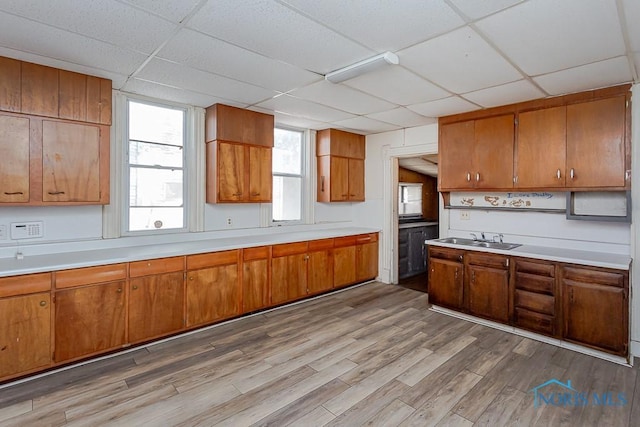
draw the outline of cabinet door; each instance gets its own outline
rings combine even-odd
[[[43,120],[42,160],[43,164],[42,179],[43,201],[48,202],[100,202],[100,130],[99,126]]]
[[[497,269],[488,267],[473,265],[468,266],[469,281],[468,292],[468,309],[471,314],[495,320],[503,323],[507,323],[509,319],[509,292],[508,288],[509,282],[509,275],[507,270]]]
[[[245,164],[245,146],[238,144],[232,144],[220,142],[218,144],[217,174],[218,180],[218,201],[223,202],[235,202],[244,200],[245,196],[245,181],[244,176],[246,171]]]
[[[350,201],[365,201],[365,183],[364,160],[360,159],[354,159],[350,158],[348,161],[348,191],[349,195],[348,197]]]
[[[566,139],[566,106],[561,106],[520,113],[518,120],[518,133],[516,163],[516,178],[515,187],[520,188],[550,188],[565,187]]]
[[[136,342],[168,334],[182,329],[184,313],[184,272],[174,272],[130,279],[129,310],[129,342]]]
[[[366,280],[375,279],[378,272],[378,242],[369,242],[367,243],[358,244],[356,248],[356,281],[358,282]]]
[[[580,188],[591,187],[625,187],[625,136],[626,98],[622,96],[611,98],[571,105],[567,106],[567,186]]]
[[[268,267],[269,259],[258,259],[247,261],[245,260],[243,264],[243,272],[242,299],[243,303],[242,312],[249,312],[263,308],[269,305],[269,274]]]
[[[59,362],[120,347],[125,343],[125,281],[119,281],[110,283],[77,288],[72,288],[56,292],[55,301],[55,361]]]
[[[330,156],[330,191],[331,201],[347,201],[349,197],[349,159],[345,158]]]
[[[249,201],[254,202],[272,202],[272,149],[263,147],[249,146]]]
[[[308,286],[309,294],[314,294],[329,290],[333,288],[333,255],[331,250],[309,252],[308,267]]]
[[[59,79],[59,69],[48,67],[31,63],[22,62],[21,67],[21,113],[57,118],[58,117],[59,97],[58,99],[59,91],[58,87]]]
[[[188,272],[186,289],[187,301],[187,327],[215,322],[215,321],[239,315],[240,289],[237,264],[232,265],[220,266]]]
[[[429,261],[428,290],[429,303],[458,310],[462,308],[463,304],[463,267],[462,263],[455,262],[431,257]]]
[[[472,174],[472,180],[475,180],[475,188],[509,189],[513,187],[514,116],[513,114],[475,120],[475,135],[474,156],[475,174]]]
[[[21,61],[4,57],[0,57],[0,110],[15,112],[20,112],[21,108]]]
[[[440,129],[439,148],[439,172],[438,177],[441,190],[459,189],[467,189],[472,188],[473,184],[470,177],[475,173],[473,162],[475,128],[474,127],[474,120],[462,122],[442,125]]]
[[[426,258],[424,240],[424,227],[417,227],[409,229],[408,239],[409,237],[409,254],[408,258],[410,274],[414,275],[426,271]]]
[[[409,229],[405,228],[403,229],[399,229],[398,234],[399,239],[398,242],[398,274],[400,279],[411,276],[409,265]]]
[[[2,160],[0,163],[0,202],[29,202],[29,172],[30,148],[29,144],[30,136],[30,120],[26,118],[7,115],[0,115],[0,157]]]
[[[271,283],[272,291],[272,304],[275,305],[294,300],[299,298],[307,294],[307,254],[296,254],[294,255],[283,256],[272,259],[272,279]]]
[[[87,121],[87,75],[77,73],[63,70],[59,70],[59,118],[80,121]]]
[[[356,282],[357,279],[356,274],[356,245],[351,246],[339,247],[334,249],[334,287],[340,287],[351,284]]]
[[[29,295],[0,299],[0,345],[0,378],[24,372],[41,367],[45,367],[51,363],[51,315],[50,294],[46,292]]]

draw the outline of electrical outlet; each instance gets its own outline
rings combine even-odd
[[[227,224],[228,226],[232,226],[232,220],[229,216],[229,218],[227,218]]]
[[[470,212],[468,211],[460,211],[460,219],[463,220],[470,220]]]

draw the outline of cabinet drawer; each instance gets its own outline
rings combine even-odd
[[[516,272],[515,277],[515,286],[517,289],[521,289],[533,292],[542,293],[550,295],[555,295],[555,278],[549,277],[545,277],[527,273]]]
[[[172,257],[168,258],[163,258],[141,261],[130,263],[130,277],[137,277],[155,274],[180,271],[184,269],[184,257]]]
[[[475,252],[468,252],[467,255],[468,264],[473,265],[477,265],[495,268],[500,269],[507,269],[509,265],[509,257],[495,254],[491,254]]]
[[[262,246],[260,247],[256,247],[243,249],[243,260],[246,261],[261,259],[267,259],[269,256],[269,252],[270,246]]]
[[[429,249],[429,257],[458,262],[462,262],[464,258],[464,252],[460,250],[451,249],[431,246]]]
[[[112,265],[100,266],[60,271],[55,273],[55,287],[58,289],[68,288],[87,284],[102,283],[126,279],[126,263]]]
[[[360,235],[356,236],[356,243],[358,244],[362,244],[372,242],[377,242],[377,233],[370,233],[368,234]]]
[[[275,257],[285,256],[297,254],[306,253],[308,248],[308,242],[300,242],[284,244],[276,245],[272,246],[272,256]]]
[[[536,332],[548,335],[555,335],[554,326],[555,319],[551,316],[535,312],[520,308],[515,308],[516,326]]]
[[[602,270],[594,268],[562,266],[562,275],[563,279],[568,280],[585,283],[596,284],[608,286],[624,287],[626,282],[626,272],[617,272],[609,270]]]
[[[356,243],[356,237],[358,236],[346,236],[344,237],[339,237],[334,239],[334,247],[339,247],[354,246]]]
[[[551,296],[537,293],[530,292],[518,289],[515,292],[515,306],[550,315],[554,315],[555,298]]]
[[[24,275],[0,278],[0,297],[6,297],[30,294],[40,292],[51,291],[51,273],[40,273],[36,274]]]
[[[555,277],[555,264],[551,263],[544,263],[527,260],[517,259],[515,262],[515,272],[527,273],[540,276],[551,277]]]
[[[332,238],[330,239],[326,239],[316,240],[308,242],[308,250],[311,251],[316,251],[330,249],[334,247],[334,239]]]
[[[238,255],[239,251],[237,250],[233,250],[217,252],[201,254],[187,256],[186,265],[188,270],[204,268],[225,265],[234,264],[238,262]]]

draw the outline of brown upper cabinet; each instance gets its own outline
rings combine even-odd
[[[106,125],[111,125],[112,115],[112,84],[111,80],[90,76],[8,58],[0,57],[0,110],[4,111]]]
[[[453,190],[486,189],[512,188],[514,137],[514,114],[508,114],[499,116],[441,125],[439,150],[440,156],[440,187],[442,191]]]
[[[318,130],[316,147],[318,175],[317,184],[317,201],[322,202],[344,202],[365,201],[364,170],[365,148],[365,136],[334,129]]]
[[[630,151],[629,144],[630,124],[628,102],[630,98],[629,85],[615,87],[517,104],[441,118],[439,143],[440,159],[439,191],[459,191],[482,189],[509,191],[514,188],[544,190],[628,190],[630,183]],[[515,117],[515,131],[509,135],[507,121],[500,123],[499,117]]]
[[[205,127],[207,166],[207,203],[247,203],[272,202],[272,149],[274,142],[274,116],[219,104],[207,108]]]

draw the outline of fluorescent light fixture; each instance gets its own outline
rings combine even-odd
[[[384,65],[388,64],[399,65],[399,59],[397,55],[391,52],[386,52],[375,56],[353,64],[329,73],[325,75],[325,80],[334,83],[339,83],[372,71],[379,68]]]

